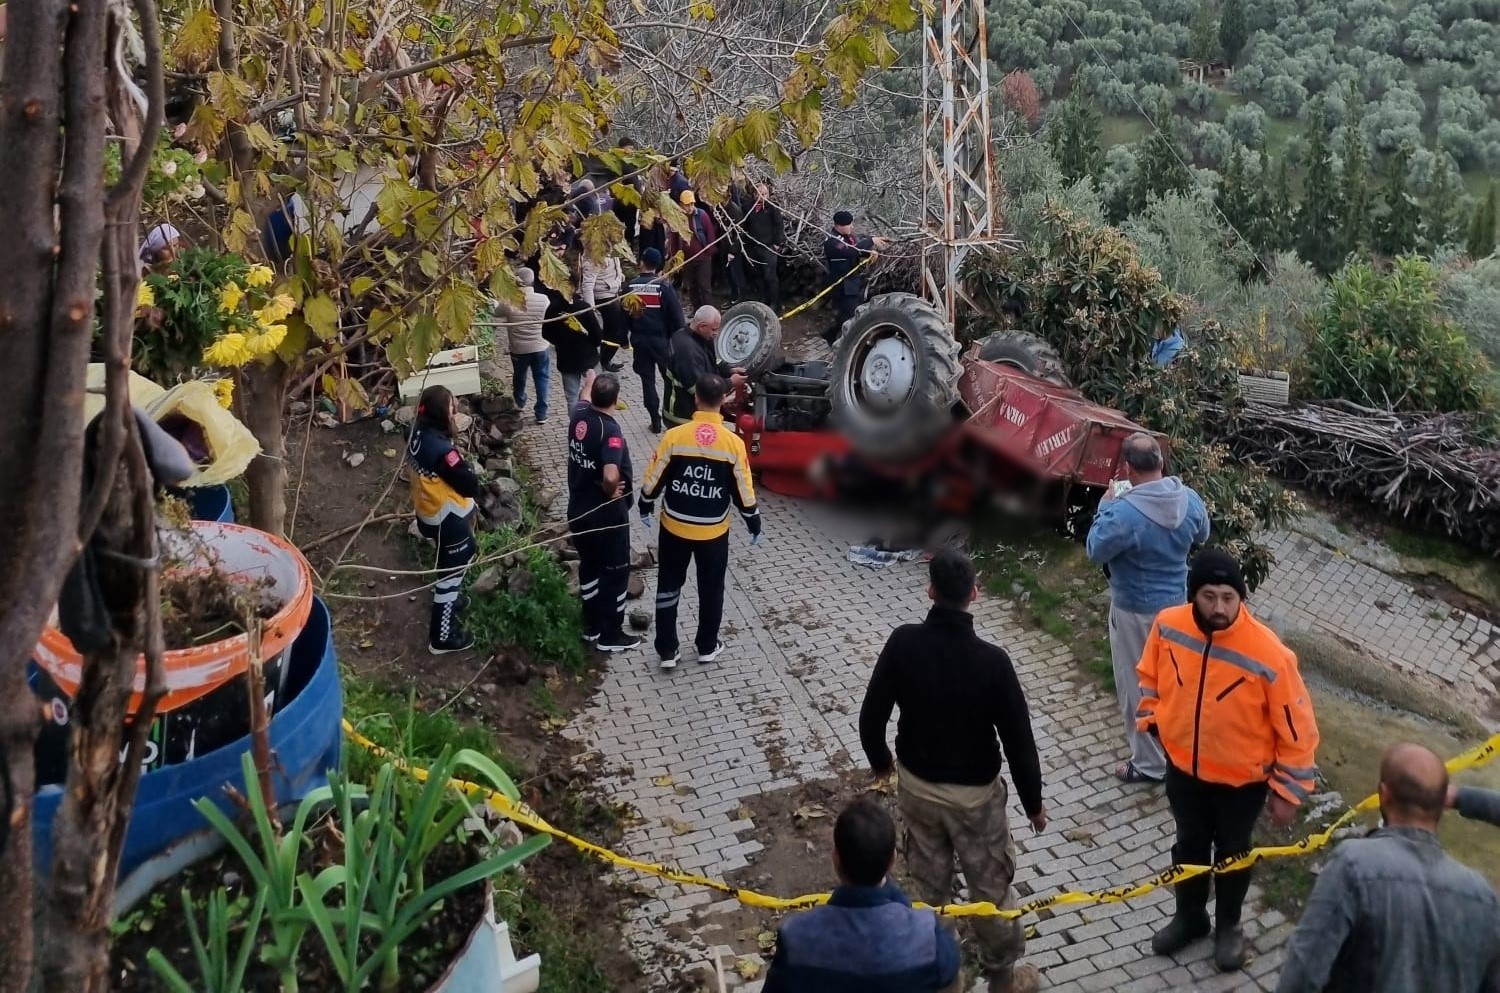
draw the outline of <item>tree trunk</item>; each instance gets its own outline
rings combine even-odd
[[[252,363],[239,371],[239,416],[261,445],[262,452],[250,465],[245,474],[249,490],[251,526],[278,535],[285,534],[287,471],[283,414],[291,369],[277,358],[268,364]]]
[[[46,942],[42,962],[42,989],[109,993],[109,926],[120,851],[140,771],[142,748],[126,749],[128,707],[141,653],[153,633],[154,669],[133,722],[131,738],[144,741],[162,691],[160,665],[160,626],[149,621],[159,590],[156,557],[152,489],[138,434],[128,423],[128,446],[92,545],[115,553],[96,557],[98,581],[110,616],[111,642],[85,658],[80,686],[71,708],[70,760],[66,790],[54,827],[54,849],[45,919]],[[104,414],[133,418],[129,408]]]
[[[102,168],[104,132],[105,0],[32,0],[8,6],[8,38],[0,96],[0,173],[7,183],[0,201],[0,323],[0,395],[7,396],[8,426],[0,435],[0,461],[9,477],[0,491],[0,530],[6,537],[0,559],[0,755],[15,808],[5,811],[10,837],[0,857],[0,892],[6,911],[0,918],[0,992],[19,993],[27,988],[33,968],[31,806],[34,789],[33,745],[40,714],[26,683],[25,668],[65,576],[80,548],[77,525],[80,501],[84,386],[90,346],[95,274],[103,231]]]

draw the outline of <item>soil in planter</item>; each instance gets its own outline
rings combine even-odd
[[[165,883],[115,925],[111,951],[111,970],[115,993],[169,993],[170,989],[146,962],[147,951],[156,947],[196,990],[201,980],[191,947],[181,896],[183,888],[193,894],[195,919],[201,935],[206,925],[208,893],[224,888],[232,902],[239,900],[247,913],[254,884],[238,856],[228,849]],[[463,946],[484,911],[484,884],[480,882],[458,891],[440,904],[437,912],[405,942],[400,960],[400,993],[419,993],[434,984]],[[297,972],[301,990],[334,991],[342,988],[318,932],[310,927],[301,945]],[[314,875],[342,860],[342,842],[326,817],[308,829],[310,844],[303,847],[298,870]],[[480,860],[476,845],[454,841],[437,849],[425,865],[425,879],[432,885]],[[244,993],[280,993],[280,983],[274,971],[258,961],[258,949],[270,945],[271,931],[264,922],[243,984]],[[228,939],[232,954],[243,940],[243,920],[236,922]]]
[[[283,607],[284,601],[275,593],[273,581],[268,577],[252,580],[231,577],[217,570],[197,569],[170,571],[163,576],[161,587],[163,634],[167,650],[192,648],[209,642],[227,639],[245,633],[244,620],[248,615],[267,621]]]

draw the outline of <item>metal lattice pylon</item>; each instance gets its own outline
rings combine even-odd
[[[923,223],[928,237],[923,252],[923,293],[953,321],[961,304],[973,306],[959,279],[960,267],[972,249],[1001,243],[1000,193],[992,139],[984,0],[937,0],[923,18]]]

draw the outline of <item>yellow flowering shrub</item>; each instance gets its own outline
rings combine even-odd
[[[165,384],[189,375],[205,366],[230,370],[252,362],[270,359],[287,338],[287,319],[298,309],[291,295],[277,291],[275,271],[265,265],[247,263],[242,257],[205,248],[186,248],[163,270],[147,274],[138,293],[134,364],[142,373]],[[227,402],[231,385],[220,385],[220,402]]]

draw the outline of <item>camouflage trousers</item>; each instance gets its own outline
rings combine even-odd
[[[953,902],[955,895],[955,855],[962,870],[971,902],[989,901],[999,906],[1015,906],[1011,886],[1016,868],[1006,812],[1007,788],[1001,777],[989,786],[977,787],[925,783],[902,768],[899,773],[898,806],[904,825],[904,857],[918,899],[935,906]],[[1024,932],[1018,920],[993,917],[971,919],[981,969],[994,991],[1008,989],[1016,963],[1024,951]]]

